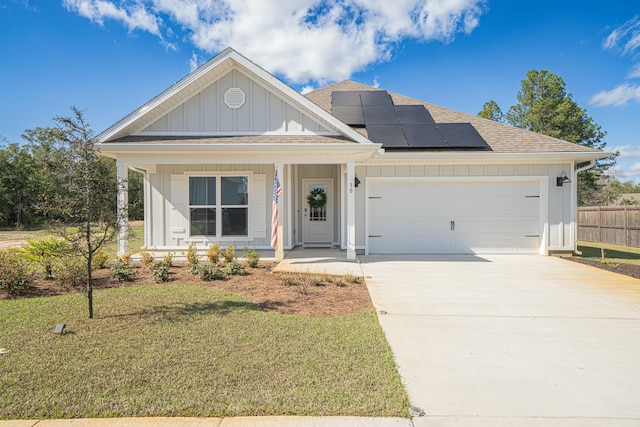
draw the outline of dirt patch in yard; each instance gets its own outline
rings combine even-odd
[[[170,268],[170,283],[177,283],[194,286],[205,286],[225,290],[244,297],[265,311],[316,317],[326,317],[346,315],[371,307],[372,303],[363,278],[357,278],[352,284],[353,278],[337,276],[275,273],[271,271],[275,265],[264,263],[255,268],[247,268],[248,275],[242,276],[228,276],[224,280],[204,281],[191,274],[186,265],[177,265]],[[75,292],[82,292],[83,288],[78,289],[58,285],[54,280],[45,280],[41,274],[31,276],[29,287],[19,297],[11,297],[0,290],[0,299],[23,298],[60,295]],[[146,285],[163,286],[154,282],[149,269],[136,265],[136,281],[121,283],[112,278],[108,268],[96,270],[94,274],[94,290],[117,287]]]

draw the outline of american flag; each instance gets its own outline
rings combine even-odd
[[[277,239],[278,225],[278,201],[282,191],[278,177],[277,168],[275,172],[274,183],[273,196],[272,219],[272,226],[271,243],[271,247],[275,249],[277,245],[278,237]]]

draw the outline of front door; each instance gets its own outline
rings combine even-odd
[[[303,179],[303,237],[304,245],[308,247],[317,246],[332,246],[334,229],[333,224],[333,179]],[[309,196],[313,199],[310,203]]]

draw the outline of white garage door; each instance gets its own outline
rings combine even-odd
[[[368,227],[369,253],[428,253],[438,254],[491,253],[539,253],[541,229],[540,218],[540,181],[473,181],[370,180],[369,184]]]

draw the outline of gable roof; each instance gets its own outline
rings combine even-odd
[[[503,124],[476,116],[460,112],[389,91],[394,103],[398,105],[424,105],[437,123],[471,123],[488,144],[493,153],[527,154],[542,153],[569,153],[584,154],[591,158],[596,157],[604,158],[610,154],[598,150],[526,130]],[[337,91],[372,91],[380,89],[365,85],[349,80],[345,80],[304,95],[310,100],[328,112],[331,112],[331,93]],[[358,128],[359,132],[366,136],[366,129]]]
[[[231,48],[228,48],[158,95],[95,137],[98,143],[125,142],[127,137],[147,127],[177,106],[181,104],[233,69],[239,69],[268,88],[289,103],[313,119],[321,123],[338,134],[354,142],[371,145],[375,145],[364,136],[309,100],[293,89]]]

